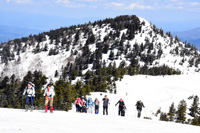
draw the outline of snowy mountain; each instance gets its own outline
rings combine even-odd
[[[143,73],[148,69],[150,74],[151,69],[155,69],[165,66],[169,67],[169,70],[173,70],[183,74],[194,73],[198,73],[200,70],[200,52],[196,49],[188,44],[184,44],[177,39],[172,37],[170,33],[164,33],[163,30],[157,29],[156,26],[151,24],[144,19],[133,15],[134,16],[121,16],[114,18],[105,19],[82,25],[73,26],[66,28],[62,28],[48,32],[46,32],[36,35],[13,40],[6,43],[2,43],[0,46],[0,52],[1,60],[0,69],[1,77],[10,76],[14,74],[18,78],[22,79],[28,71],[40,70],[50,79],[51,78],[55,80],[63,76],[64,72],[69,73],[73,70],[78,71],[79,75],[84,74],[89,70],[94,70],[101,67],[106,67],[110,65],[114,65],[117,67],[121,65],[126,67],[130,66],[135,68],[138,73]],[[163,73],[159,73],[155,75],[160,75]]]

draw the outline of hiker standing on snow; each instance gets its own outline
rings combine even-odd
[[[50,104],[50,112],[53,113],[53,98],[55,95],[54,87],[50,84],[48,84],[46,89],[45,90],[43,95],[45,98],[45,112],[49,111],[48,110],[48,101]]]
[[[83,99],[82,98],[82,102],[83,104],[81,110],[82,113],[87,113],[86,101]]]
[[[118,115],[120,116],[121,113],[121,116],[123,116],[122,111],[125,106],[125,104],[123,100],[122,99],[121,97],[120,99],[115,105],[116,107],[118,103],[119,105]]]
[[[87,101],[87,105],[88,111],[87,112],[92,114],[92,109],[94,105],[94,101],[93,103],[92,98],[89,97]]]
[[[99,101],[96,97],[94,102],[95,106],[95,114],[98,114],[99,112]]]
[[[102,99],[103,101],[103,115],[105,115],[105,111],[106,111],[106,115],[108,115],[108,104],[111,104],[109,102],[109,98],[108,100],[107,95],[104,96],[106,97]]]
[[[145,107],[142,101],[140,99],[136,104],[136,106],[135,104],[137,111],[138,109],[138,116],[136,117],[140,118],[142,109],[142,107]]]
[[[35,91],[34,84],[32,82],[28,82],[28,84],[26,88],[25,88],[23,93],[22,96],[26,94],[25,110],[26,111],[28,111],[28,104],[30,100],[31,106],[31,111],[33,111],[33,97],[35,97]]]
[[[81,100],[81,98],[77,98],[74,103],[76,106],[76,112],[81,112],[81,109],[83,104]]]

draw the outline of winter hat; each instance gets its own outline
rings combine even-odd
[[[32,85],[32,82],[29,81],[28,84]]]
[[[29,84],[33,87],[35,87],[35,84],[29,81],[28,84]]]
[[[47,86],[47,87],[50,86],[50,88],[52,84],[50,82]]]
[[[122,101],[122,98],[120,98],[120,101]]]

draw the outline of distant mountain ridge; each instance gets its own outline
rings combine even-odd
[[[176,34],[178,37],[179,39],[180,37],[181,41],[186,41],[194,45],[200,50],[200,27],[197,28],[181,32],[175,32],[173,33],[174,37]]]
[[[35,29],[20,28],[8,26],[2,25],[0,25],[0,43],[3,42],[8,42],[6,41],[12,40],[14,39],[23,37],[28,36],[31,34],[37,34],[42,31]]]
[[[90,71],[94,71],[97,69],[111,66],[116,67],[127,67],[127,74],[134,74],[141,73],[156,75],[164,74],[165,68],[169,66],[169,73],[173,74],[173,70],[178,71],[183,74],[192,73],[196,73],[200,71],[200,52],[189,44],[185,44],[179,41],[177,37],[173,38],[170,32],[165,34],[162,29],[157,29],[156,26],[151,24],[144,19],[133,15],[131,16],[125,15],[123,16],[119,16],[115,18],[108,18],[104,20],[95,21],[94,23],[90,23],[65,27],[47,32],[44,32],[37,35],[32,35],[4,43],[0,47],[0,52],[1,60],[0,69],[1,77],[8,76],[15,74],[18,78],[22,78],[29,71],[40,70],[49,78],[65,78],[73,72],[77,77]]]

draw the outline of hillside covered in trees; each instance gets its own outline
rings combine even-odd
[[[152,75],[164,75],[185,74],[198,73],[200,70],[200,53],[194,46],[179,41],[178,37],[173,38],[170,32],[164,33],[164,31],[151,24],[145,20],[134,15],[130,16],[127,15],[114,18],[108,18],[104,20],[95,21],[94,23],[90,23],[65,27],[59,29],[41,33],[38,35],[32,35],[0,44],[0,107],[8,107],[21,108],[21,95],[23,90],[29,81],[32,81],[36,86],[36,96],[34,102],[35,108],[43,108],[42,89],[48,82],[53,82],[56,92],[56,96],[54,101],[55,109],[63,110],[67,110],[71,109],[71,104],[76,97],[83,97],[91,92],[107,92],[116,93],[116,86],[115,81],[122,80],[124,75],[135,75],[139,74]]]

